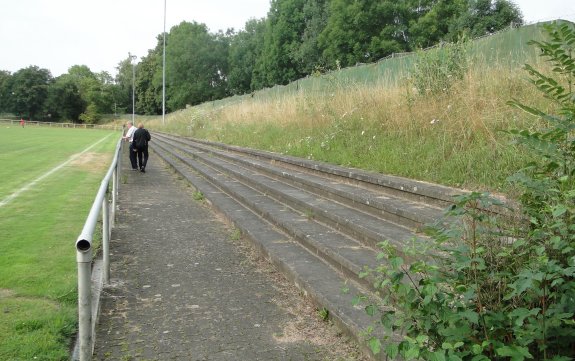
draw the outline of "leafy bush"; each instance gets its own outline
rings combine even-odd
[[[79,115],[79,119],[84,123],[89,124],[97,124],[98,120],[101,118],[101,114],[99,114],[97,110],[97,106],[94,104],[89,104],[85,112]]]
[[[418,54],[411,80],[418,93],[424,95],[437,95],[447,92],[456,81],[463,79],[467,69],[467,61],[465,49],[465,41],[461,40],[456,43],[449,43],[441,44],[437,49],[426,51],[420,51]]]
[[[382,250],[378,257],[384,261],[378,268],[365,270],[360,276],[375,275],[377,279],[375,286],[382,296],[383,305],[367,305],[366,313],[380,316],[377,322],[386,332],[382,340],[372,337],[369,343],[375,353],[382,351],[391,359],[401,356],[406,359],[440,360],[572,360],[575,356],[575,153],[575,94],[572,88],[575,72],[573,49],[575,30],[572,24],[555,23],[544,26],[550,40],[530,43],[541,48],[541,55],[553,64],[553,77],[547,76],[526,65],[533,84],[556,105],[556,116],[513,100],[508,103],[543,120],[541,129],[510,131],[518,141],[537,154],[536,160],[508,179],[522,189],[519,210],[505,211],[505,205],[486,194],[472,193],[458,197],[446,213],[451,221],[437,224],[429,230],[433,242],[427,245],[415,242],[401,251],[384,242],[380,244]],[[393,339],[393,334],[401,335],[400,340]]]

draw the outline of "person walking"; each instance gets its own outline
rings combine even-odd
[[[129,142],[129,157],[132,169],[132,171],[136,171],[138,170],[136,158],[136,149],[134,146],[133,137],[134,139],[134,134],[137,129],[130,120],[126,124],[128,129],[125,135],[123,138],[124,140]]]
[[[139,168],[142,173],[145,173],[145,170],[147,163],[149,155],[148,150],[148,143],[151,139],[151,136],[147,129],[145,129],[143,123],[139,123],[137,129],[134,133],[133,138],[133,142],[137,150],[137,156],[139,164]]]

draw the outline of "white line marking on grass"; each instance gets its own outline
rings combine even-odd
[[[93,148],[114,134],[110,134],[85,149],[80,153],[71,156],[68,160],[45,173],[10,195],[1,201],[0,202],[0,207],[2,207],[10,202],[24,192],[29,190],[39,182],[56,172]]]

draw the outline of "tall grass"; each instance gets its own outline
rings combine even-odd
[[[521,67],[526,62],[545,68],[523,42],[515,45],[516,49],[512,49],[513,40],[527,41],[525,33],[514,29],[489,44],[484,38],[468,47],[467,70],[461,80],[454,80],[449,90],[423,95],[415,89],[413,81],[413,65],[418,61],[417,57],[401,60],[405,66],[400,77],[386,77],[382,75],[368,82],[363,77],[357,80],[332,73],[322,76],[323,87],[298,86],[290,91],[281,92],[276,90],[206,104],[170,114],[164,127],[156,119],[150,126],[179,134],[272,151],[354,167],[470,189],[486,189],[513,193],[505,178],[527,162],[531,156],[512,143],[504,130],[534,124],[539,120],[528,117],[505,104],[513,98],[545,108],[549,106],[530,86]],[[529,27],[528,36],[536,36],[537,28]]]

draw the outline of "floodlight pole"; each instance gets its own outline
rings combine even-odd
[[[163,68],[162,89],[162,124],[165,125],[165,88],[166,66],[166,1],[168,0],[164,0],[164,18],[163,39]]]
[[[129,53],[129,57],[132,68],[133,77],[132,82],[132,124],[135,125],[135,65],[132,61],[136,59],[136,56]]]

